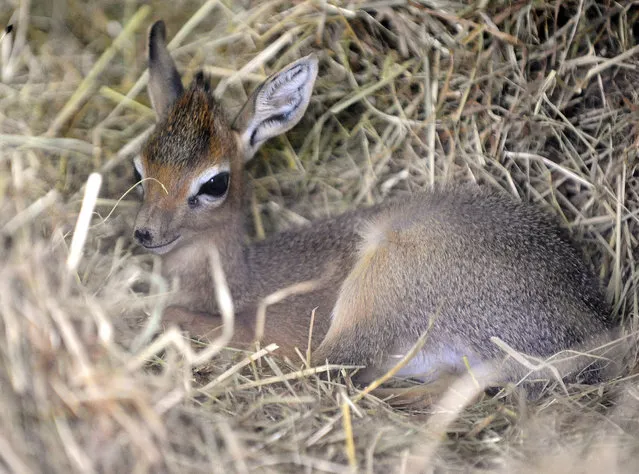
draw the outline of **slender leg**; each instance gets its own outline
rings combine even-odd
[[[214,335],[214,332],[221,331],[222,325],[221,318],[204,312],[195,312],[179,306],[171,306],[165,309],[163,316],[163,322],[166,326],[174,324],[187,331],[194,336],[208,338]]]

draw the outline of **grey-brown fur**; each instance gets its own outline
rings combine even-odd
[[[141,171],[164,184],[162,190],[151,180],[145,187],[145,200],[136,223],[136,236],[145,247],[164,255],[163,270],[166,277],[179,279],[182,288],[165,315],[165,320],[181,324],[197,335],[207,335],[220,325],[207,256],[213,244],[218,250],[235,305],[236,329],[232,343],[239,346],[253,341],[256,308],[264,297],[297,283],[312,280],[317,284],[312,292],[295,295],[268,308],[263,342],[277,342],[286,356],[296,358],[294,348],[305,349],[312,311],[316,309],[313,344],[315,361],[366,365],[374,372],[388,368],[429,329],[426,346],[403,373],[428,378],[444,372],[465,370],[465,356],[473,365],[498,359],[504,354],[489,340],[495,335],[517,350],[544,357],[567,348],[589,346],[612,328],[596,279],[559,227],[537,207],[516,202],[506,194],[470,186],[441,188],[402,200],[356,211],[276,235],[264,241],[245,245],[243,200],[244,190],[243,164],[264,140],[293,126],[306,108],[317,69],[315,58],[301,59],[264,83],[250,99],[232,131],[200,81],[171,102],[171,85],[152,89],[153,103],[169,104],[143,154]],[[220,199],[198,192],[202,176],[217,176],[219,165],[230,171],[229,193]],[[171,84],[161,76],[174,77],[174,65],[150,62],[153,84]],[[154,47],[164,48],[163,35]],[[199,205],[189,205],[194,195]]]

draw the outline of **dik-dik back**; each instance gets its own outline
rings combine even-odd
[[[314,361],[364,365],[374,372],[384,370],[405,354],[424,332],[429,335],[423,348],[402,373],[429,379],[443,372],[466,370],[466,362],[481,364],[504,355],[490,340],[495,335],[517,350],[543,357],[564,349],[591,344],[610,328],[598,283],[556,224],[537,208],[517,202],[501,193],[471,186],[440,188],[405,199],[315,222],[309,226],[279,234],[250,246],[244,243],[244,165],[264,141],[295,126],[307,108],[317,72],[317,60],[311,56],[296,61],[261,84],[235,119],[230,121],[213,98],[206,80],[200,73],[186,91],[165,45],[164,25],[159,21],[151,29],[149,43],[150,95],[159,121],[135,166],[143,179],[144,201],[136,221],[135,237],[147,250],[162,255],[165,276],[179,279],[182,288],[164,317],[202,336],[219,328],[220,322],[207,258],[213,245],[218,250],[236,308],[235,346],[255,340],[255,310],[264,297],[297,283],[313,281],[312,287],[268,308],[263,342],[277,342],[286,356],[296,358],[295,347],[304,350],[314,310]]]

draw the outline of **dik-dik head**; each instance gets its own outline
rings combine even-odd
[[[289,130],[301,119],[307,107],[317,73],[317,59],[311,55],[300,59],[269,78],[257,88],[233,122],[229,122],[221,108],[213,97],[208,82],[202,73],[197,74],[190,87],[184,90],[180,76],[166,47],[164,22],[158,21],[151,27],[149,35],[149,95],[158,120],[157,126],[134,164],[142,182],[144,201],[136,219],[134,235],[138,242],[148,250],[157,254],[164,254],[199,235],[228,230],[229,239],[242,238],[233,234],[242,213],[241,207],[243,192],[243,166],[266,140]]]

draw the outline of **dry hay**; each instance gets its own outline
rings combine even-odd
[[[253,357],[224,350],[232,358],[210,357],[218,350],[192,345],[173,329],[155,339],[167,284],[158,277],[156,260],[136,250],[129,233],[138,200],[126,192],[133,183],[131,160],[154,119],[145,91],[144,35],[153,18],[165,18],[176,60],[187,82],[202,64],[225,104],[235,111],[250,89],[266,75],[305,53],[317,51],[321,67],[314,98],[303,122],[286,136],[269,142],[248,169],[255,190],[248,215],[256,238],[307,220],[416,191],[440,182],[472,180],[503,188],[523,200],[533,201],[555,213],[583,244],[587,255],[606,285],[607,295],[630,335],[639,318],[636,260],[639,210],[639,163],[637,159],[638,9],[623,2],[567,1],[467,2],[411,0],[337,3],[332,1],[186,2],[172,9],[169,2],[153,2],[151,7],[125,1],[14,2],[0,13],[2,24],[14,23],[16,31],[1,44],[0,121],[0,316],[0,470],[18,472],[353,472],[512,471],[523,472],[630,472],[639,447],[639,393],[630,362],[622,377],[598,387],[570,386],[567,394],[552,384],[540,401],[526,402],[510,389],[495,396],[481,395],[465,408],[453,392],[448,411],[419,404],[389,404],[351,384],[347,370],[320,377],[297,361],[287,364],[264,350]],[[79,266],[66,263],[86,179],[95,170],[104,180]],[[477,394],[477,386],[462,380],[458,391]]]

